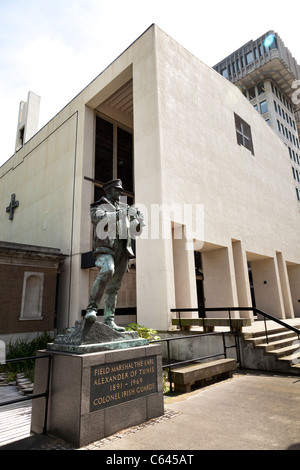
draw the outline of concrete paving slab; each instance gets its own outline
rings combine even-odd
[[[176,413],[173,419],[158,422],[152,426],[145,426],[136,433],[130,432],[106,443],[98,443],[101,450],[171,450],[175,451],[184,450],[300,450],[300,379],[296,377],[251,372],[251,373],[236,373],[233,378],[188,394],[166,399],[166,410]],[[93,448],[97,449],[97,443],[93,443]]]

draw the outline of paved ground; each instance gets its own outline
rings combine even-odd
[[[32,407],[31,400],[22,403],[18,403],[11,405],[0,407],[0,447],[11,442],[30,436],[31,409]],[[17,387],[8,385],[6,386],[0,385],[0,402],[4,402],[22,398],[18,392]]]
[[[300,450],[300,377],[239,371],[233,378],[187,394],[165,398],[165,415],[139,426],[128,429],[77,450],[129,451],[156,450],[184,451],[191,450]],[[48,436],[34,436],[23,440],[19,439],[0,450],[10,449],[71,450],[73,446]],[[0,410],[0,426],[1,424],[1,408]]]

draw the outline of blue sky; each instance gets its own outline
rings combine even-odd
[[[0,165],[4,163],[14,152],[16,129],[20,101],[26,101],[30,90],[41,96],[40,120],[39,127],[44,125],[154,22],[168,34],[210,67],[251,39],[255,39],[270,29],[277,31],[300,65],[299,17],[300,9],[299,0],[261,2],[257,0],[250,2],[243,2],[235,0],[109,0],[0,0],[0,95],[1,109],[0,118],[1,140]]]

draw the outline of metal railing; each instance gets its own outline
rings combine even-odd
[[[266,319],[273,321],[297,334],[300,340],[300,330],[289,324],[255,307],[214,307],[212,308],[193,308],[171,309],[171,312],[175,312],[178,313],[179,324],[180,328],[182,327],[180,314],[186,312],[198,312],[198,318],[203,318],[203,332],[205,329],[206,312],[228,312],[228,315],[230,331],[227,331],[226,333],[234,335],[234,346],[226,346],[225,342],[225,332],[219,332],[194,334],[186,336],[181,336],[172,338],[168,338],[157,340],[163,342],[167,342],[167,349],[168,363],[162,367],[164,369],[169,368],[169,374],[170,390],[172,393],[172,378],[171,369],[184,364],[191,363],[212,358],[218,356],[224,356],[226,359],[226,352],[228,348],[236,348],[236,359],[241,368],[241,360],[239,344],[239,334],[237,330],[233,328],[232,321],[232,312],[251,311],[255,314],[260,314],[263,318],[267,345],[269,342],[267,323]],[[222,335],[223,341],[223,352],[221,353],[205,356],[184,361],[174,362],[172,364],[170,357],[170,348],[169,343],[171,341],[189,338],[202,338],[211,335]]]
[[[163,342],[167,343],[167,363],[162,366],[163,370],[168,369],[168,379],[170,386],[170,392],[173,392],[172,382],[172,369],[185,364],[193,363],[203,361],[217,357],[223,356],[227,359],[227,350],[232,348],[236,348],[236,362],[240,364],[240,354],[238,342],[236,340],[236,332],[232,331],[233,332],[215,332],[207,333],[195,334],[184,336],[180,336],[164,338],[148,341],[151,343]],[[222,336],[223,351],[219,353],[198,357],[191,359],[180,361],[172,362],[171,359],[170,346],[170,342],[182,340],[187,339],[191,340],[191,339],[208,337],[209,336]],[[226,334],[230,334],[234,335],[235,340],[234,344],[230,346],[226,345],[225,336]]]
[[[297,334],[300,340],[300,330],[287,323],[282,320],[275,317],[255,307],[213,307],[211,308],[191,308],[175,309],[171,309],[171,312],[177,312],[179,315],[179,326],[181,326],[181,318],[180,313],[185,312],[198,312],[199,318],[203,318],[203,327],[204,327],[206,315],[205,316],[206,312],[228,312],[229,320],[229,325],[232,329],[232,321],[231,313],[235,311],[241,312],[242,311],[251,311],[255,314],[259,314],[263,317],[265,330],[266,339],[267,345],[269,341],[268,335],[267,324],[266,319],[273,321]],[[299,320],[300,323],[300,317]]]
[[[300,330],[277,318],[272,316],[271,315],[256,308],[254,308],[254,311],[264,317],[264,322],[266,338],[267,343],[269,342],[268,339],[268,335],[266,319],[267,319],[271,320],[288,329],[292,331],[298,335],[298,339],[300,339]],[[299,321],[300,323],[300,318]]]
[[[0,403],[0,407],[18,403],[21,402],[31,400],[38,398],[45,397],[45,410],[44,415],[43,434],[47,434],[47,422],[48,412],[49,392],[50,378],[52,358],[52,354],[42,354],[44,355],[26,357],[22,358],[10,359],[5,361],[5,364],[33,360],[48,358],[48,368],[46,388],[45,392],[20,398],[7,401]]]

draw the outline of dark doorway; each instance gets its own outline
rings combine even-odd
[[[202,262],[201,252],[195,252],[194,251],[195,266],[196,284],[199,313],[199,317],[204,317],[205,315],[204,310],[203,310],[205,306],[204,296],[203,281],[204,280]]]
[[[249,280],[250,288],[252,303],[252,307],[256,307],[255,295],[253,282],[253,278],[252,271],[251,262],[248,262],[248,270]]]

